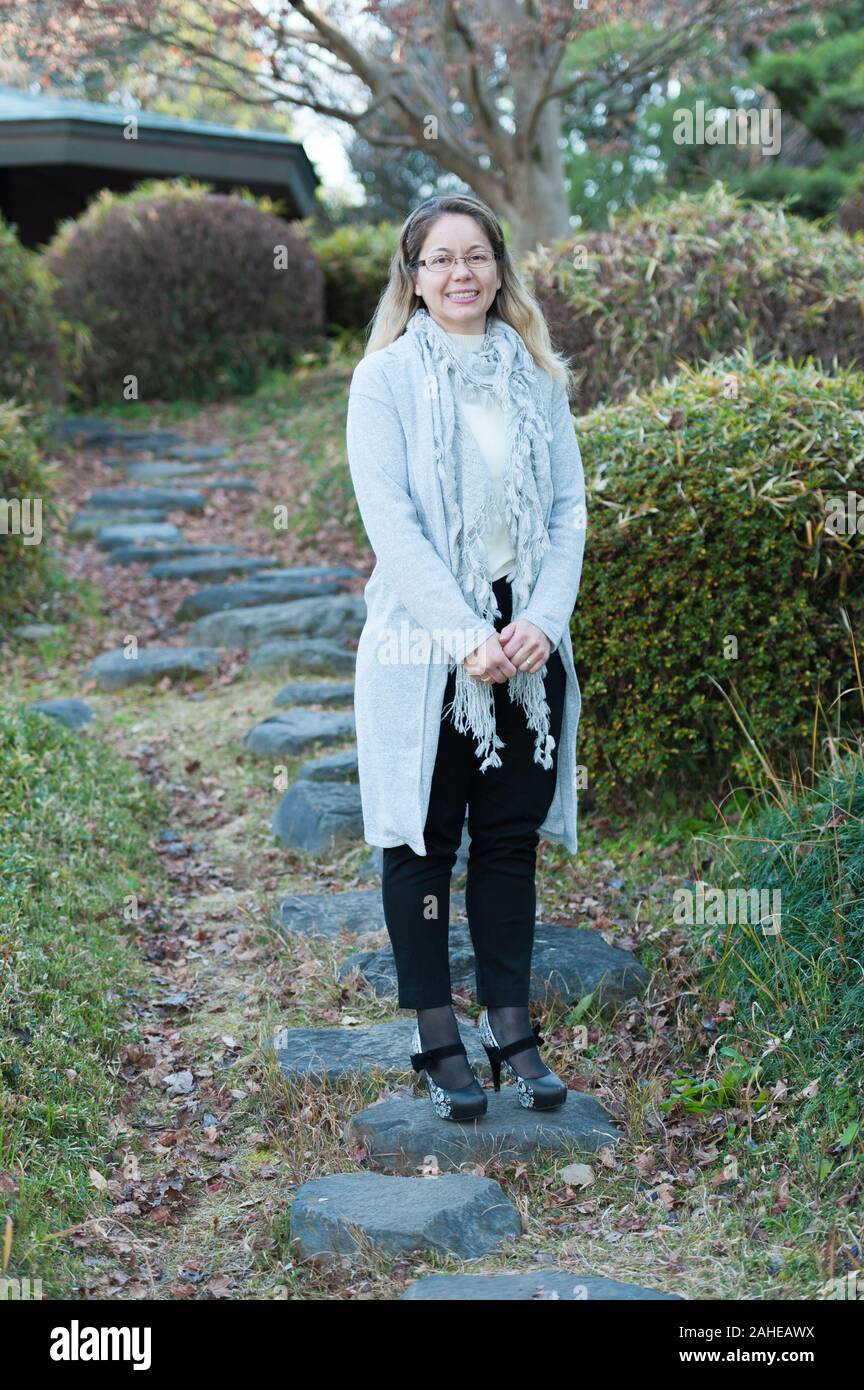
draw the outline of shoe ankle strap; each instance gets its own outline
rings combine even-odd
[[[418,1053],[411,1054],[411,1060],[413,1068],[418,1071],[430,1064],[448,1057],[459,1055],[466,1055],[465,1045],[460,1042],[443,1045],[436,1048],[425,1050]]]
[[[500,1056],[506,1059],[520,1051],[543,1044],[545,1040],[541,1036],[539,1024],[534,1024],[532,1035],[508,1043],[499,1049]]]

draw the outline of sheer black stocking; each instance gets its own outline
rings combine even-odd
[[[495,1008],[490,1006],[487,1010],[490,1024],[498,1043],[502,1047],[520,1038],[531,1036],[532,1030],[528,1006],[510,1006]],[[527,1078],[537,1078],[546,1074],[548,1069],[541,1060],[536,1044],[510,1056],[509,1060],[519,1074]]]
[[[459,1031],[452,1005],[419,1010],[417,1014],[422,1050],[430,1050],[437,1047],[460,1041]],[[431,1064],[427,1069],[430,1076],[437,1085],[449,1089],[462,1089],[472,1083],[473,1074],[466,1057],[462,1055],[448,1057]]]

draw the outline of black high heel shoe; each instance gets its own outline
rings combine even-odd
[[[488,1010],[484,1008],[478,1022],[480,1037],[489,1060],[496,1092],[500,1090],[501,1066],[503,1062],[516,1082],[517,1098],[520,1106],[542,1110],[556,1108],[566,1101],[568,1093],[567,1086],[555,1073],[548,1069],[540,1077],[522,1077],[508,1058],[527,1048],[541,1045],[544,1041],[540,1033],[539,1025],[535,1024],[531,1035],[500,1046],[492,1030],[488,1017]]]
[[[474,1118],[486,1113],[488,1108],[486,1093],[475,1075],[471,1084],[459,1089],[449,1089],[439,1086],[429,1074],[428,1066],[443,1058],[461,1054],[467,1056],[464,1044],[460,1041],[423,1051],[418,1023],[415,1027],[412,1043],[411,1063],[416,1072],[424,1071],[431,1100],[436,1113],[439,1117],[456,1121]]]

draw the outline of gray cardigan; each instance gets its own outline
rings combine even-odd
[[[420,856],[425,856],[424,832],[450,656],[459,661],[495,631],[468,606],[453,574],[442,499],[433,463],[431,421],[422,364],[405,333],[392,344],[361,359],[352,375],[347,416],[347,450],[350,473],[363,523],[377,562],[364,590],[368,613],[358,646],[355,682],[355,711],[358,766],[365,839],[371,845],[390,847],[406,843]],[[528,606],[512,616],[534,622],[560,652],[567,676],[562,732],[556,755],[556,790],[540,836],[577,852],[576,741],[582,699],[573,660],[569,623],[579,590],[586,531],[584,475],[566,390],[537,369],[552,428],[546,524],[550,540]]]

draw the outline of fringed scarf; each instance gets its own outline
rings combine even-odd
[[[485,338],[478,352],[458,352],[424,305],[413,313],[406,330],[422,360],[432,416],[435,467],[441,484],[454,575],[469,606],[487,623],[501,617],[489,572],[483,538],[488,522],[501,514],[489,470],[470,430],[462,428],[454,388],[470,400],[496,399],[508,417],[508,449],[502,477],[504,500],[503,518],[510,532],[517,558],[507,578],[511,585],[514,615],[527,605],[537,578],[541,557],[550,544],[543,517],[551,488],[548,444],[552,436],[543,406],[535,363],[518,333],[498,316],[487,314]],[[456,729],[474,734],[481,771],[503,765],[497,750],[505,746],[495,727],[494,683],[482,683],[451,658],[449,669],[456,668],[455,697],[441,717],[451,714]],[[533,674],[520,670],[506,682],[509,699],[523,705],[529,727],[536,732],[534,761],[550,769],[555,740],[549,731],[549,706],[545,697],[545,665]]]

